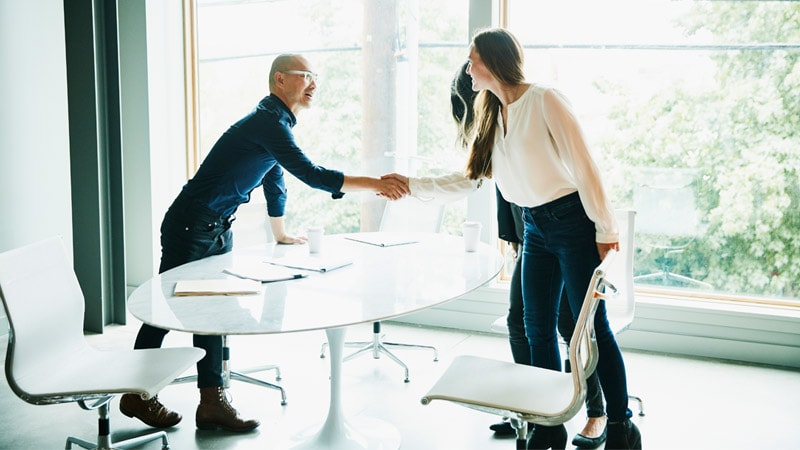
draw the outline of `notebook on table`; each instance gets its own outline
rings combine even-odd
[[[173,293],[174,296],[194,296],[217,295],[252,295],[260,293],[260,283],[253,280],[233,278],[228,278],[224,279],[179,280],[177,280]]]

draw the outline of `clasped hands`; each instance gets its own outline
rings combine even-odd
[[[381,175],[376,191],[376,195],[393,200],[397,200],[411,193],[408,180],[408,177],[395,173]]]

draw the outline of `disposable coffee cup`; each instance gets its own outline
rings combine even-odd
[[[321,251],[322,238],[324,233],[323,227],[319,226],[309,226],[306,231],[308,240],[309,253],[315,254]]]
[[[481,227],[481,222],[468,221],[463,223],[462,228],[462,232],[465,252],[473,252],[477,251],[480,239]]]

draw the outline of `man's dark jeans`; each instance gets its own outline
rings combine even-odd
[[[161,242],[162,252],[159,273],[162,273],[174,267],[210,256],[228,253],[232,248],[232,233],[230,229],[232,217],[222,218],[205,208],[178,199],[170,208],[166,214],[161,226]],[[215,335],[194,335],[193,337],[193,346],[206,350],[206,354],[197,364],[197,384],[198,388],[223,386],[222,367],[222,337]],[[167,330],[143,324],[137,335],[134,348],[160,348]]]

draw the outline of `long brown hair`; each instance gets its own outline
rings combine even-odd
[[[505,85],[517,85],[523,83],[525,79],[523,70],[524,58],[523,50],[516,37],[506,30],[499,28],[492,28],[480,32],[473,37],[472,45],[491,74],[501,83]],[[467,164],[466,176],[471,179],[478,179],[484,177],[492,177],[491,159],[498,118],[502,105],[500,99],[488,90],[482,90],[475,99],[475,134]]]
[[[469,63],[468,61],[463,64],[455,75],[451,83],[451,112],[454,120],[457,126],[457,143],[460,148],[465,150],[469,149],[474,126],[474,100],[478,93],[472,90],[472,81],[470,76],[466,72]]]

